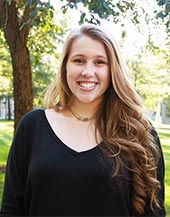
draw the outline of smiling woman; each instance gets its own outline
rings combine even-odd
[[[119,216],[165,216],[164,203],[164,163],[159,138],[155,130],[143,114],[141,101],[132,84],[125,69],[118,46],[112,36],[100,27],[92,24],[85,24],[71,32],[65,42],[61,58],[61,63],[56,77],[46,93],[46,109],[39,109],[26,114],[22,119],[15,134],[9,155],[1,211],[1,216]]]
[[[67,65],[67,80],[68,86],[72,93],[72,100],[74,101],[71,106],[71,110],[76,110],[80,105],[78,104],[87,104],[85,103],[91,104],[91,108],[96,107],[100,104],[104,93],[107,89],[109,85],[110,81],[110,75],[107,54],[104,45],[99,41],[92,39],[89,37],[84,35],[73,42],[68,58]],[[90,115],[94,117],[94,114]],[[86,43],[83,42],[86,41]],[[92,109],[91,110],[93,113]]]

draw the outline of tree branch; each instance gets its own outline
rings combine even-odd
[[[11,51],[12,51],[15,45],[15,41],[18,33],[19,27],[19,25],[17,15],[18,12],[16,7],[16,3],[15,1],[11,1],[10,3],[5,0],[0,0],[0,27],[3,29],[6,40],[9,46],[10,48],[11,46]]]
[[[25,45],[28,37],[30,26],[30,6],[26,6],[24,12],[21,23],[20,28],[19,28],[22,40],[22,43],[25,43]]]
[[[7,19],[6,17],[8,17],[7,14],[6,4],[6,0],[1,0],[0,3],[0,28],[3,28],[3,25],[4,27]]]

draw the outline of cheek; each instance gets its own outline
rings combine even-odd
[[[77,83],[78,82],[76,82],[79,77],[80,74],[78,69],[77,68],[73,66],[74,67],[67,67],[67,83],[70,89],[75,88],[75,87]]]
[[[70,90],[72,90],[76,79],[76,74],[75,76],[74,70],[73,70],[69,68],[68,70],[67,68],[67,72],[66,77],[68,86]]]
[[[67,75],[67,77],[72,78],[76,77],[76,69],[73,65],[68,63],[66,67]]]
[[[103,82],[104,80],[103,85],[103,89],[105,89],[105,91],[108,89],[111,81],[111,77],[110,74],[111,73],[107,74],[107,77],[106,75],[104,79],[103,77]]]
[[[66,69],[66,74],[67,82],[69,85],[71,78],[72,80],[72,69],[71,69],[69,64],[67,64]]]
[[[73,72],[69,70],[68,72],[67,70],[67,75],[66,76],[68,84],[69,83],[73,82],[75,80],[75,76]]]
[[[101,79],[104,83],[107,87],[110,83],[111,79],[111,75],[109,70],[106,70],[106,72],[101,74]]]

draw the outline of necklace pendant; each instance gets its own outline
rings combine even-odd
[[[70,108],[69,106],[68,108],[69,110],[77,120],[84,122],[87,122],[91,120],[93,118],[85,118],[81,117],[77,114],[73,112]]]
[[[83,118],[79,117],[78,120],[85,122],[87,122],[91,119],[87,118]]]

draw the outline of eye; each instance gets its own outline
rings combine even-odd
[[[98,60],[94,62],[96,63],[94,64],[98,65],[107,64],[105,61],[101,60]]]
[[[78,63],[83,63],[83,60],[79,58],[75,59],[74,58],[73,62]]]

